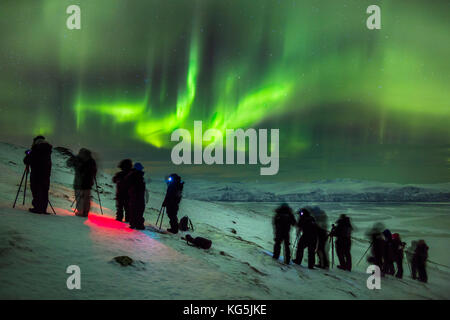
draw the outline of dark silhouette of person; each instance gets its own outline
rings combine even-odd
[[[126,177],[131,171],[133,167],[132,161],[129,159],[125,159],[120,162],[118,166],[121,170],[115,174],[112,180],[116,185],[116,221],[122,221],[124,217],[125,212],[125,223],[130,221],[129,217],[129,213],[128,200],[129,200],[128,191],[125,187],[125,183],[124,182]]]
[[[367,261],[370,263],[375,265],[379,267],[382,276],[384,275],[383,270],[383,255],[385,244],[384,235],[383,237],[382,231],[384,227],[382,223],[375,223],[373,227],[367,232],[371,242],[370,247],[371,245],[371,256],[368,257]]]
[[[406,243],[402,242],[398,233],[394,233],[392,236],[393,258],[397,271],[395,275],[396,277],[401,279],[403,276],[403,264],[404,250]]]
[[[300,209],[300,215],[297,226],[298,226],[298,232],[303,232],[298,242],[297,247],[296,258],[292,261],[299,265],[302,263],[304,251],[305,248],[308,248],[308,269],[314,269],[315,261],[315,253],[317,242],[317,227],[314,219],[306,208]]]
[[[384,239],[383,260],[383,272],[386,274],[393,275],[395,274],[394,263],[394,250],[391,231],[387,229],[383,231]]]
[[[407,261],[411,267],[412,264],[412,261],[416,247],[417,247],[417,242],[418,241],[414,240],[410,242],[412,243],[411,244],[409,248],[405,250],[406,257]],[[412,272],[412,267],[411,270],[411,277],[414,278]]]
[[[91,151],[85,148],[81,148],[76,156],[72,155],[67,161],[67,166],[74,168],[75,172],[74,182],[73,186],[74,186],[76,202],[76,216],[87,217],[89,213],[91,205],[91,189],[94,184],[97,171],[96,161],[93,159]]]
[[[326,214],[323,210],[318,207],[311,208],[307,207],[305,208],[310,212],[314,219],[316,223],[317,229],[317,255],[320,262],[315,266],[324,269],[329,269],[329,263],[328,252],[329,246],[327,245],[328,235],[328,218]]]
[[[31,212],[41,214],[47,214],[47,208],[49,200],[48,196],[50,184],[50,179],[52,164],[51,158],[52,146],[46,141],[44,136],[39,135],[34,138],[32,143],[31,150],[27,150],[25,158],[22,160],[27,167],[26,170],[31,169],[30,176],[30,185],[33,199],[32,202],[33,207],[28,210]]]
[[[275,210],[275,215],[273,219],[274,232],[275,236],[274,241],[275,241],[273,255],[274,259],[278,260],[280,256],[281,246],[284,242],[284,263],[289,264],[291,259],[290,244],[290,236],[291,226],[295,226],[296,222],[292,209],[286,204],[283,204]]]
[[[177,216],[179,208],[179,204],[182,198],[182,192],[184,183],[181,179],[181,177],[176,174],[171,174],[166,181],[167,185],[167,190],[165,198],[163,202],[162,207],[166,207],[166,212],[169,218],[170,222],[170,228],[166,230],[174,234],[178,233],[179,226],[178,223],[178,218]]]
[[[351,244],[351,236],[353,228],[349,217],[344,214],[341,214],[339,219],[336,222],[335,226],[329,236],[336,236],[336,251],[339,261],[338,268],[344,270],[351,271],[352,267]]]
[[[412,275],[413,279],[417,279],[417,273],[418,275],[418,280],[425,283],[428,281],[428,278],[426,270],[426,262],[428,258],[428,252],[429,248],[424,240],[418,240],[416,246],[412,259],[411,267],[412,271]]]
[[[144,178],[144,167],[140,162],[135,163],[133,168],[126,177],[125,180],[124,185],[128,192],[130,228],[134,229],[143,230],[145,229],[144,222],[145,222],[144,215],[146,203],[146,184]]]

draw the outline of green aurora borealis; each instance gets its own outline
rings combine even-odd
[[[450,182],[450,82],[449,1],[403,1],[327,0],[321,1],[229,0],[91,0],[87,1],[61,0],[1,0],[0,7],[0,97],[2,140],[29,144],[30,135],[42,133],[55,145],[88,146],[116,160],[129,154],[150,161],[170,162],[170,133],[177,128],[192,129],[194,120],[202,120],[204,129],[263,128],[280,128],[280,175],[272,179],[292,178],[293,170],[298,179],[354,178],[403,182]],[[366,29],[366,7],[376,3],[382,8],[382,30]],[[82,30],[66,29],[66,7],[77,3],[81,8]]]

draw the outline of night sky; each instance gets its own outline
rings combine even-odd
[[[44,134],[54,146],[61,145],[75,149],[85,146],[99,153],[106,164],[127,156],[147,163],[147,172],[169,170],[171,149],[170,134],[177,128],[193,128],[193,120],[202,120],[204,129],[263,128],[280,128],[280,173],[274,177],[258,177],[259,165],[249,168],[245,175],[241,168],[224,166],[184,166],[178,169],[181,173],[203,175],[214,178],[239,178],[308,181],[322,179],[348,178],[411,183],[450,182],[450,44],[449,1],[350,1],[202,0],[87,0],[0,0],[0,141],[29,144],[33,135]],[[382,30],[366,29],[366,7],[377,3],[381,8]],[[81,30],[68,30],[66,9],[71,3],[81,6]]]

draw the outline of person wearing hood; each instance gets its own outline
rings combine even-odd
[[[144,178],[144,168],[141,163],[137,162],[132,169],[125,178],[124,187],[128,192],[129,218],[130,228],[140,230],[145,230],[144,221],[145,223],[144,215],[146,203],[147,193],[146,188],[146,184]]]
[[[97,171],[96,161],[93,159],[91,151],[82,147],[76,156],[72,155],[67,161],[67,166],[74,168],[75,172],[74,182],[74,186],[76,201],[76,216],[87,217],[89,213],[91,204],[91,189],[94,184]]]
[[[284,260],[285,264],[289,264],[291,259],[290,244],[290,235],[291,227],[295,225],[296,221],[291,208],[287,204],[283,204],[275,210],[276,213],[273,219],[273,223],[275,236],[274,242],[275,241],[273,254],[273,258],[277,261],[280,256],[281,244],[284,243]]]
[[[132,161],[129,159],[125,159],[120,162],[118,166],[121,170],[115,174],[112,180],[116,185],[116,221],[122,221],[124,217],[125,212],[125,222],[130,222],[129,216],[128,199],[129,199],[128,195],[128,191],[125,187],[125,178],[131,171],[133,167]]]
[[[351,236],[353,228],[349,217],[344,214],[341,214],[340,218],[336,221],[336,225],[333,229],[330,235],[336,237],[336,251],[339,261],[338,268],[344,270],[351,271],[352,267],[351,246]]]
[[[298,242],[297,247],[296,258],[292,261],[299,265],[302,263],[304,251],[308,247],[308,269],[314,269],[315,261],[315,254],[317,242],[317,226],[315,220],[311,215],[308,209],[304,208],[299,211],[300,217],[297,224],[298,228],[298,233],[303,232]]]
[[[52,163],[51,159],[52,147],[45,139],[45,137],[40,135],[34,138],[31,149],[26,151],[26,155],[22,162],[27,166],[26,170],[31,169],[30,176],[30,185],[33,199],[32,202],[33,207],[28,210],[31,212],[41,214],[47,214],[47,208],[49,200],[49,196],[48,196],[50,185],[50,179]]]

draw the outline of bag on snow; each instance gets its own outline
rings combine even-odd
[[[195,246],[204,249],[208,249],[211,247],[212,243],[212,241],[208,239],[201,237],[196,237],[195,239],[190,235],[189,234],[185,237],[189,245],[189,243],[190,243]]]
[[[192,222],[189,218],[188,216],[185,216],[180,220],[179,225],[179,229],[182,231],[186,231],[190,230],[194,231],[194,228]]]

